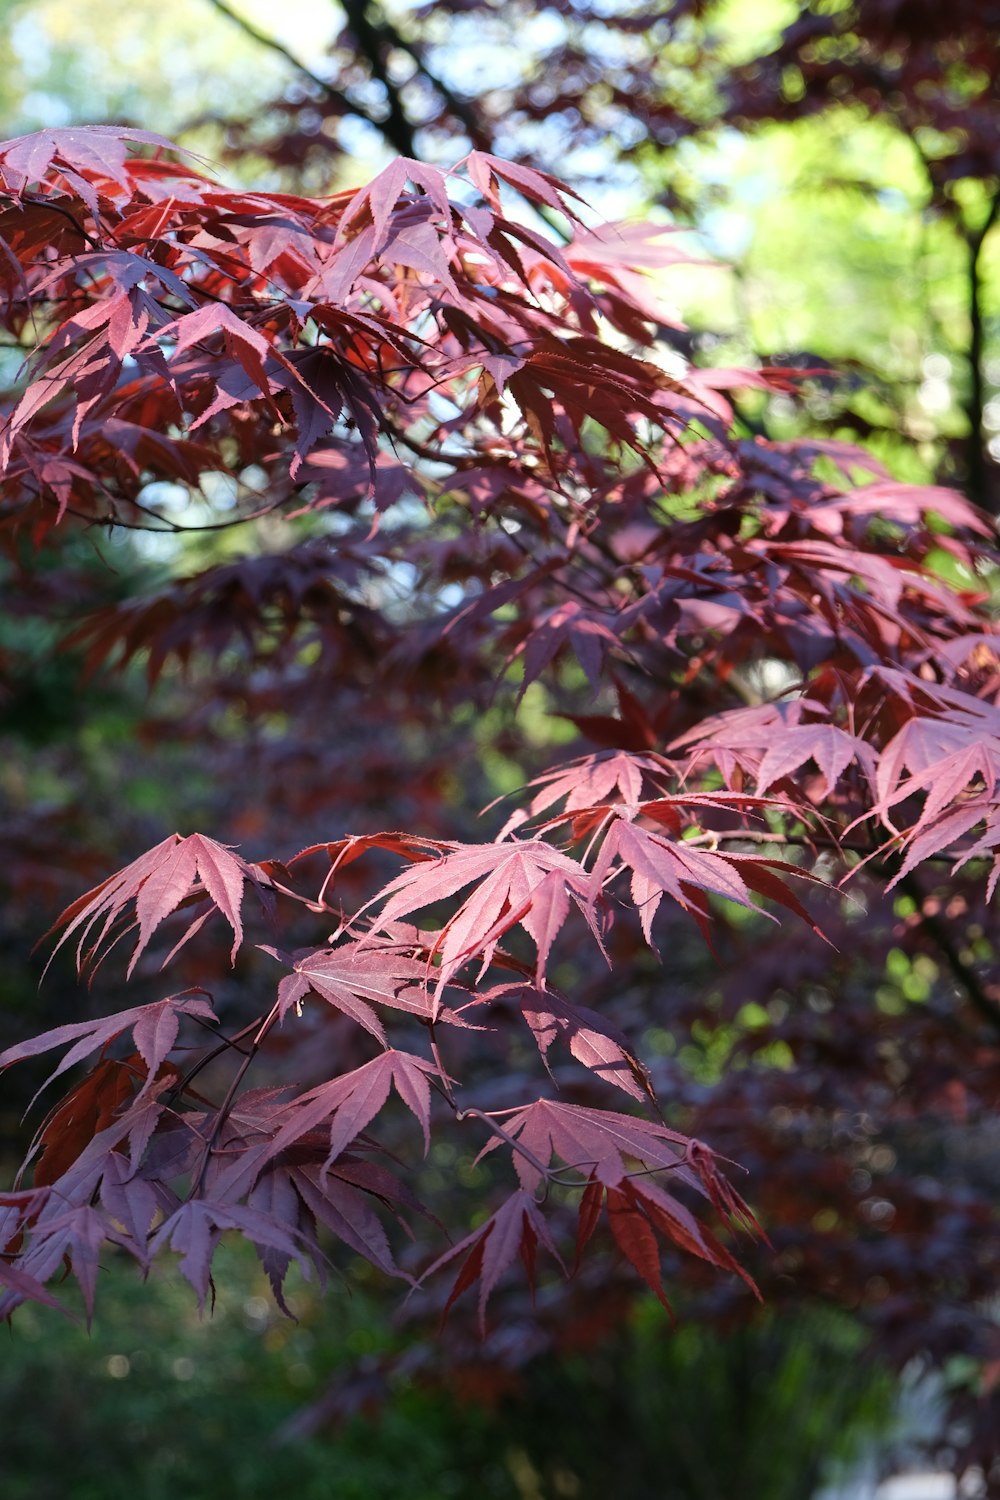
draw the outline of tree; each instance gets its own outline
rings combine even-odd
[[[689,300],[685,354],[706,344],[708,362],[800,365],[816,370],[797,417],[784,399],[743,399],[744,411],[776,437],[803,429],[865,442],[900,476],[954,483],[987,508],[996,511],[998,279],[993,272],[997,159],[995,12],[979,0],[942,9],[914,0],[765,7],[742,0],[683,0],[661,7],[442,0],[413,10],[375,0],[321,8],[309,29],[255,22],[229,0],[189,0],[169,13],[141,3],[98,27],[85,7],[47,0],[44,6],[10,6],[11,49],[19,63],[4,78],[8,131],[96,117],[150,124],[227,163],[243,180],[307,191],[327,191],[333,172],[355,183],[360,161],[381,164],[387,151],[448,163],[473,145],[536,167],[558,159],[565,179],[586,193],[610,191],[618,205],[656,202],[707,237],[715,255],[740,267],[729,292],[717,275],[700,309]],[[150,90],[166,69],[170,88]],[[25,45],[41,29],[45,46]]]
[[[1000,212],[1000,119],[996,107],[996,39],[1000,8],[974,0],[942,11],[919,0],[888,0],[830,5],[804,0],[771,51],[724,72],[718,120],[741,129],[762,122],[803,120],[820,115],[827,125],[846,113],[885,123],[916,166],[918,210],[924,232],[938,224],[956,241],[965,296],[960,312],[959,353],[966,366],[958,381],[966,430],[957,446],[957,473],[968,495],[995,513],[1000,509],[995,459],[988,446],[986,352],[990,314],[995,313],[987,288],[987,244]],[[682,3],[680,11],[701,9]]]
[[[668,318],[656,288],[677,254],[661,227],[585,225],[579,200],[550,175],[473,150],[453,173],[400,158],[364,189],[321,199],[222,188],[156,135],[110,128],[45,132],[2,145],[4,326],[29,363],[6,401],[3,542],[26,615],[73,595],[81,536],[162,533],[196,567],[94,609],[51,648],[100,674],[141,664],[156,689],[143,734],[186,741],[222,827],[164,837],[65,907],[50,944],[93,980],[122,941],[139,1002],[14,1041],[0,1066],[61,1054],[51,1077],[71,1084],[39,1126],[17,1185],[0,1199],[4,1309],[56,1298],[48,1283],[69,1267],[91,1315],[99,1256],[111,1245],[143,1268],[170,1249],[203,1301],[220,1237],[232,1231],[254,1244],[282,1307],[292,1265],[313,1276],[357,1258],[420,1294],[410,1305],[453,1310],[453,1358],[461,1358],[467,1292],[476,1287],[473,1336],[503,1324],[497,1359],[613,1319],[642,1282],[664,1301],[676,1283],[715,1317],[745,1316],[754,1292],[860,1303],[893,1358],[994,1357],[996,1330],[987,1306],[1000,1253],[992,1170],[981,1154],[995,1098],[998,1001],[987,912],[997,878],[997,659],[990,591],[997,564],[990,523],[956,492],[898,484],[864,451],[828,441],[774,442],[741,428],[729,392],[794,388],[787,370],[684,370],[656,338]],[[990,1470],[990,1388],[967,1402],[966,1453]],[[515,196],[572,227],[563,245],[509,207]],[[229,530],[257,543],[248,557],[212,552]],[[961,1142],[969,1160],[949,1176],[935,1159]],[[24,863],[62,854],[11,848],[12,885]],[[475,830],[469,809],[513,791]],[[529,1308],[541,1248],[546,1297]],[[274,851],[235,849],[226,826]],[[765,1226],[770,1248],[730,1243]],[[177,976],[165,995],[151,961]]]

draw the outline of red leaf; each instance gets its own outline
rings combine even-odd
[[[295,961],[296,972],[317,994],[357,1021],[385,1044],[384,1028],[368,1001],[430,1017],[431,1003],[426,991],[427,965],[390,948],[386,949],[361,942],[352,942],[312,953]]]
[[[595,1232],[599,1221],[605,1194],[605,1185],[593,1177],[588,1183],[581,1196],[576,1241],[576,1257],[574,1269],[578,1269],[583,1251]]]
[[[672,1310],[663,1290],[660,1267],[660,1254],[655,1235],[648,1220],[638,1209],[628,1193],[609,1187],[607,1191],[607,1204],[610,1227],[617,1243],[630,1262],[670,1314]]]
[[[78,930],[77,959],[79,969],[100,963],[118,935],[117,931],[131,902],[135,901],[140,933],[129,964],[129,975],[159,925],[175,910],[186,894],[199,894],[194,882],[195,872],[215,907],[224,915],[234,933],[233,959],[244,937],[240,913],[244,881],[250,881],[260,894],[267,879],[224,845],[197,833],[186,838],[174,834],[67,907],[49,932],[64,928],[52,955]],[[85,946],[97,930],[89,948]]]
[[[157,1046],[162,1044],[170,1034],[170,1022],[163,1019],[166,1014],[197,1016],[215,1022],[217,1018],[208,1001],[188,991],[161,1001],[91,1021],[61,1026],[5,1050],[0,1056],[0,1070],[26,1058],[72,1043],[71,1047],[43,1087],[74,1065],[97,1050],[104,1048],[127,1031],[139,1027],[146,1046],[151,1046],[151,1055],[155,1056],[154,1038]]]
[[[539,1239],[561,1265],[557,1249],[538,1206],[530,1194],[519,1190],[508,1198],[487,1222],[441,1256],[423,1274],[422,1281],[433,1275],[458,1256],[468,1252],[446,1302],[445,1315],[462,1293],[481,1278],[478,1311],[480,1328],[485,1333],[485,1316],[489,1297],[503,1274],[529,1243],[531,1247],[524,1258],[530,1277],[533,1264],[533,1248]]]
[[[56,1298],[45,1290],[44,1286],[34,1277],[0,1258],[0,1283],[9,1290],[0,1300],[0,1321],[9,1321],[16,1306],[26,1301],[35,1301],[54,1308],[76,1322],[74,1315]]]
[[[611,1022],[590,1009],[574,1006],[551,991],[521,987],[509,993],[531,1029],[540,1052],[545,1060],[552,1041],[559,1037],[577,1060],[607,1081],[614,1084],[639,1101],[653,1097],[648,1074],[634,1054],[622,1032]]]
[[[558,880],[582,901],[587,880],[577,864],[552,846],[536,840],[486,845],[454,845],[436,861],[407,869],[386,886],[379,899],[387,898],[375,925],[375,931],[451,896],[475,880],[477,887],[439,931],[432,952],[441,956],[434,980],[438,992],[466,962],[481,955],[484,967],[490,963],[500,938],[520,921],[537,940],[540,955],[548,952],[569,906],[554,899],[554,881]]]
[[[547,173],[515,164],[480,151],[472,151],[466,159],[469,176],[493,208],[501,208],[496,179],[502,179],[512,185],[530,201],[552,207],[572,220],[580,222],[571,200],[584,205],[584,200],[571,189]]]
[[[268,1215],[247,1207],[215,1201],[192,1199],[182,1204],[157,1230],[150,1243],[150,1256],[167,1247],[181,1253],[180,1270],[198,1294],[199,1306],[203,1305],[211,1283],[211,1262],[221,1235],[227,1230],[237,1230],[259,1248],[269,1248],[298,1261],[306,1275],[309,1266],[300,1247],[285,1225]]]
[[[435,1067],[414,1054],[389,1050],[354,1070],[310,1089],[279,1109],[274,1118],[274,1128],[263,1141],[250,1147],[223,1171],[215,1188],[216,1195],[233,1198],[247,1191],[266,1164],[321,1125],[329,1124],[324,1172],[328,1172],[344,1149],[369,1125],[386,1103],[392,1086],[417,1119],[428,1141],[430,1100],[428,1076],[437,1072]]]

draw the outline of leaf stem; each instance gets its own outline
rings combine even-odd
[[[252,1043],[233,1079],[220,1107],[200,1165],[189,1194],[189,1199],[197,1199],[202,1188],[211,1157],[240,1087],[262,1044],[278,1017],[279,1005],[277,1000],[271,1010],[260,1025]]]

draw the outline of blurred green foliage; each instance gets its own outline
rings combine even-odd
[[[476,1494],[490,1500],[514,1494],[501,1454],[485,1440],[490,1420],[482,1411],[443,1407],[428,1393],[401,1391],[373,1423],[359,1416],[331,1435],[278,1443],[276,1431],[339,1366],[392,1342],[370,1300],[332,1289],[324,1300],[300,1298],[302,1317],[297,1324],[277,1313],[254,1259],[224,1245],[220,1298],[212,1316],[199,1317],[189,1288],[168,1271],[143,1285],[129,1268],[110,1265],[93,1332],[41,1307],[25,1307],[5,1335],[0,1371],[0,1408],[4,1413],[3,1493],[6,1500],[208,1500],[234,1495],[250,1500],[293,1491],[301,1500],[360,1500],[395,1495],[403,1483],[409,1500],[433,1500]]]
[[[673,1331],[653,1300],[641,1303],[617,1337],[599,1350],[539,1362],[490,1407],[463,1401],[432,1384],[390,1383],[390,1401],[307,1436],[282,1439],[281,1427],[351,1363],[370,1362],[400,1346],[381,1305],[359,1288],[332,1287],[324,1299],[302,1286],[294,1299],[298,1323],[277,1313],[258,1267],[244,1247],[224,1247],[215,1313],[200,1319],[187,1284],[162,1269],[146,1286],[124,1265],[108,1266],[93,1332],[39,1305],[21,1308],[5,1337],[0,1367],[4,1500],[218,1500],[227,1495],[253,1500],[291,1491],[303,1500],[449,1500],[601,1500],[612,1490],[621,1500],[705,1500],[740,1494],[758,1500],[800,1500],[892,1419],[892,1386],[885,1374],[859,1363],[865,1336],[848,1318],[771,1309],[760,1321],[722,1334],[682,1321]]]

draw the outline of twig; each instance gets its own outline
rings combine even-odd
[[[252,1044],[232,1081],[220,1107],[200,1165],[189,1194],[189,1200],[196,1199],[201,1191],[211,1157],[230,1112],[238,1091],[266,1036],[277,1018],[279,1002],[276,1002],[258,1029]]]
[[[944,959],[953,977],[962,988],[973,1007],[987,1022],[993,1031],[1000,1035],[1000,1006],[990,998],[974,969],[964,961],[947,924],[935,914],[924,911],[925,894],[911,871],[900,879],[899,888],[915,902],[922,926]]]

